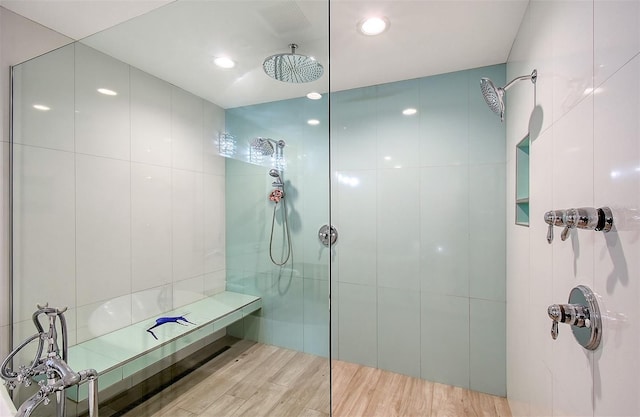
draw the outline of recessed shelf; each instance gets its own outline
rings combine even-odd
[[[529,135],[526,135],[516,146],[516,174],[515,207],[516,211],[515,216],[515,223],[518,225],[529,226],[529,162],[530,140]]]

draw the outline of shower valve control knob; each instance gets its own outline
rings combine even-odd
[[[337,230],[334,226],[322,225],[318,232],[318,237],[320,241],[324,246],[329,247],[336,243],[338,238],[338,234]]]
[[[557,339],[559,331],[559,323],[565,323],[571,326],[575,339],[585,348],[589,350],[595,350],[599,345],[601,338],[602,326],[599,308],[595,295],[587,286],[579,285],[571,290],[568,303],[564,304],[554,304],[549,306],[547,312],[549,317],[552,321],[551,334],[552,339]]]

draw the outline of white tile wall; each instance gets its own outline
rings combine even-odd
[[[204,232],[202,225],[204,217],[203,208],[203,174],[190,171],[174,170],[172,172],[172,230],[173,280],[178,281],[202,275],[204,271],[205,256],[204,243]]]
[[[19,67],[20,81],[16,94],[23,103],[20,131],[23,145],[16,145],[16,224],[16,271],[20,278],[17,319],[28,318],[37,302],[70,307],[74,313],[71,340],[76,341],[75,310],[78,314],[77,340],[81,341],[169,310],[225,289],[225,242],[224,223],[225,159],[217,155],[203,132],[224,131],[224,110],[216,106],[83,45],[72,45]],[[31,104],[40,84],[32,82],[44,67],[58,70],[47,74],[41,87],[52,104],[49,112],[62,111],[70,117],[36,122]],[[117,96],[104,96],[95,91],[99,86],[117,91]],[[6,143],[2,153],[8,155]],[[9,314],[3,310],[2,320]]]
[[[171,215],[172,211],[171,188],[171,170],[167,167],[136,163],[131,163],[131,236],[132,240],[131,255],[132,268],[131,284],[133,292],[144,290],[172,282],[172,240]]]
[[[131,160],[133,161],[165,166],[171,166],[171,118],[166,116],[171,113],[171,86],[167,83],[132,67],[130,72],[131,82]]]
[[[586,416],[640,415],[640,406],[636,398],[640,388],[636,358],[639,352],[640,324],[636,319],[639,289],[633,278],[639,272],[636,212],[638,208],[640,146],[639,139],[640,89],[638,81],[640,42],[637,23],[640,16],[638,1],[531,1],[508,62],[508,75],[513,76],[527,68],[538,67],[535,103],[521,88],[510,90],[507,108],[507,153],[520,138],[535,104],[543,116],[542,128],[531,145],[531,227],[525,231],[508,221],[507,277],[508,319],[507,323],[508,393],[513,415]],[[604,319],[602,344],[595,352],[586,351],[574,341],[569,326],[561,325],[558,339],[553,342],[549,336],[550,321],[545,310],[550,303],[566,302],[569,290],[577,284],[588,285],[597,293]],[[552,246],[545,242],[546,226],[541,218],[546,210],[585,206],[606,206],[613,208],[615,230],[607,234],[580,230],[574,231],[566,242],[559,241],[559,227]],[[514,176],[512,163],[507,175]],[[511,207],[508,193],[507,210]]]
[[[9,240],[9,157],[10,94],[10,66],[14,65],[71,42],[73,40],[35,23],[0,6],[0,140],[3,144],[0,148],[0,159],[2,167],[2,192],[0,196],[0,234],[2,238],[0,242],[0,292],[0,357],[6,357],[9,349],[9,296],[9,283],[10,277],[8,272]]]
[[[75,44],[75,138],[76,152],[84,154],[114,158],[124,160],[130,160],[130,133],[131,129],[130,116],[130,92],[129,66],[108,56],[81,44]],[[97,89],[109,89],[118,95],[107,95],[99,93]]]
[[[172,87],[171,103],[172,107],[171,114],[172,168],[202,172],[203,168],[203,100],[187,92],[176,87]]]
[[[16,67],[13,80],[14,84],[23,93],[14,97],[14,112],[13,116],[16,121],[13,133],[14,143],[38,146],[48,148],[73,152],[75,147],[74,132],[75,103],[74,98],[74,45],[68,45],[34,60],[32,65]],[[49,110],[33,108],[34,106],[45,106]]]
[[[638,139],[640,107],[640,83],[637,76],[640,70],[640,56],[636,56],[600,86],[601,91],[594,95],[594,155],[599,155],[594,160],[594,201],[596,205],[610,204],[617,222],[616,232],[604,237],[596,237],[594,248],[594,291],[602,295],[604,316],[603,348],[594,355],[594,381],[599,395],[595,396],[594,416],[639,414],[639,406],[636,397],[640,381],[638,361],[634,360],[640,350],[640,328],[638,300],[640,289],[637,279],[640,273],[640,261],[638,257],[638,239],[640,227],[636,215],[639,206],[640,174],[640,143]],[[611,138],[616,138],[615,146],[611,146]]]
[[[36,305],[48,302],[52,307],[74,306],[76,285],[75,278],[76,267],[75,256],[76,246],[75,225],[75,170],[73,153],[21,145],[14,145],[14,162],[15,166],[14,189],[21,192],[14,195],[14,282],[15,304],[14,313],[17,321],[27,320],[32,314]],[[33,291],[36,282],[37,291]]]
[[[76,160],[76,294],[79,306],[122,296],[131,292],[131,181],[130,162],[78,154]]]

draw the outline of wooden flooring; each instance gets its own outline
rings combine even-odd
[[[512,417],[506,399],[370,368],[334,360],[332,367],[333,389],[333,405],[330,401],[329,367],[327,359],[286,349],[235,339],[231,348],[216,358],[199,367],[191,373],[124,414],[100,409],[101,416],[116,415],[133,417],[328,417],[332,406],[334,417],[423,417],[462,417],[469,416]]]

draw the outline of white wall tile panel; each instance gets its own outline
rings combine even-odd
[[[640,2],[631,0],[594,0],[594,88],[599,86],[640,51]]]
[[[76,247],[75,224],[75,180],[74,154],[70,153],[30,146],[14,145],[14,189],[21,191],[14,194],[14,310],[16,321],[27,320],[32,314],[37,304],[48,304],[59,307],[75,305],[75,253]],[[34,282],[39,290],[34,292]]]
[[[130,92],[129,66],[82,44],[75,44],[75,138],[76,152],[84,154],[114,158],[124,160],[130,160]],[[107,95],[99,93],[97,89],[109,89],[118,95]]]
[[[638,185],[640,91],[637,75],[640,68],[637,56],[639,50],[638,1],[531,1],[509,59],[508,72],[517,70],[527,61],[538,67],[537,101],[544,114],[543,133],[532,143],[531,166],[530,290],[520,286],[517,272],[526,246],[509,243],[507,277],[508,298],[510,303],[526,295],[530,296],[531,325],[523,327],[516,319],[507,321],[508,340],[514,340],[526,327],[530,342],[529,371],[520,366],[517,343],[508,342],[508,389],[511,405],[523,415],[586,416],[640,415],[640,407],[637,398],[640,382],[636,365],[640,340],[637,305],[639,289],[633,279],[640,271],[636,254],[638,250],[636,211],[638,207]],[[570,289],[577,284],[586,284],[596,291],[603,314],[603,337],[601,345],[595,352],[588,352],[576,343],[568,326],[561,324],[559,338],[554,342],[547,336],[551,322],[546,316],[546,306],[551,303],[566,302]],[[615,230],[606,235],[583,230],[574,231],[566,242],[559,241],[559,227],[552,245],[547,245],[542,235],[547,231],[541,217],[545,210],[607,205],[613,209]],[[509,98],[509,109],[529,106],[528,99],[512,94]],[[508,129],[508,143],[518,140],[516,129]],[[549,95],[546,86],[551,76],[553,80],[553,96]],[[520,120],[512,113],[508,113],[507,124]],[[515,226],[508,224],[508,236],[513,236]],[[550,73],[539,68],[551,68]]]
[[[634,218],[640,205],[640,139],[640,83],[637,76],[640,71],[640,56],[636,56],[601,85],[601,91],[594,94],[594,156],[594,198],[597,206],[604,205],[611,207],[614,215],[615,230],[604,236],[595,236],[595,257],[594,291],[601,297],[603,317],[603,331],[602,348],[596,354],[594,360],[596,392],[594,411],[594,416],[627,415],[637,415],[640,410],[637,394],[640,389],[640,369],[636,358],[640,349],[640,326],[638,300],[640,286],[636,277],[640,276],[640,260],[638,256],[638,237],[640,225]]]
[[[559,1],[549,2],[551,8],[553,39],[549,45],[552,49],[554,75],[553,88],[553,122],[557,121],[586,97],[593,87],[593,1],[585,0],[571,1],[563,0]]]
[[[112,159],[76,154],[76,273],[77,297],[81,305],[89,304],[121,296],[131,292],[131,215],[130,192],[131,186],[130,163]]]
[[[131,283],[132,291],[135,292],[171,283],[172,279],[172,260],[171,251],[172,247],[171,210],[171,169],[167,167],[136,163],[131,164],[131,227],[132,251],[131,255],[132,269]]]
[[[131,316],[132,322],[136,323],[161,314],[170,310],[173,308],[173,285],[164,285],[157,287],[131,293]]]
[[[131,68],[131,160],[133,161],[165,166],[171,166],[171,118],[167,117],[171,111],[171,86],[167,83],[135,68]]]
[[[225,171],[225,158],[219,155],[218,138],[219,134],[225,131],[225,113],[223,108],[204,100],[203,117],[203,153],[204,157],[203,162],[203,169],[206,174],[224,175]],[[237,147],[239,138],[235,138]]]
[[[116,330],[132,323],[131,310],[131,294],[126,294],[121,296],[108,299],[102,301],[77,307],[77,342],[79,343]]]
[[[173,169],[172,174],[172,245],[173,267],[173,278],[174,282],[202,275],[204,271],[204,231],[202,227],[204,217],[203,208],[203,174]]]
[[[196,96],[176,87],[172,87],[171,106],[172,159],[172,168],[202,172],[203,166],[203,100]]]
[[[528,26],[524,32],[525,39],[522,44],[526,58],[523,63],[528,64],[520,69],[524,72],[518,75],[529,73],[535,68],[538,72],[535,90],[535,105],[540,105],[543,112],[542,130],[548,128],[555,120],[555,113],[554,88],[556,76],[556,68],[557,64],[554,58],[554,27],[555,23],[554,6],[555,1],[537,0],[530,1],[529,12],[530,16],[524,16],[523,23],[528,20]],[[516,101],[512,94],[509,109]],[[507,65],[507,72],[510,73],[509,69],[510,65]],[[509,77],[514,77],[517,75],[512,73]],[[520,34],[515,40],[518,42]],[[520,136],[525,132],[518,132]],[[511,124],[509,119],[506,124]],[[531,105],[527,102],[526,107]]]
[[[225,176],[203,174],[204,188],[204,216],[203,220],[204,234],[204,268],[205,272],[212,272],[221,270],[225,268]]]
[[[20,94],[14,94],[13,111],[14,122],[13,137],[14,143],[38,146],[53,149],[68,151],[74,151],[74,119],[75,115],[74,88],[74,45],[68,45],[45,55],[39,58],[15,67],[13,80],[14,90]],[[39,109],[33,106],[46,106]]]
[[[174,282],[173,287],[173,308],[179,308],[204,298],[204,275]]]

